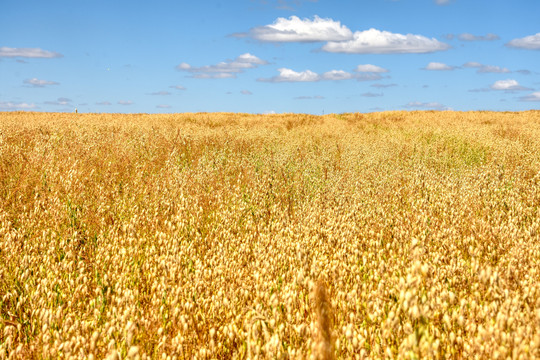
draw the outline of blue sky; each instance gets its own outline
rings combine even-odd
[[[0,111],[23,110],[101,112],[151,113],[221,111],[260,113],[302,112],[311,114],[413,109],[494,110],[515,111],[540,108],[540,1],[536,0],[337,0],[149,1],[55,0],[51,1],[1,0],[0,25]]]

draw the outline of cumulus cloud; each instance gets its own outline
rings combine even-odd
[[[354,33],[353,39],[345,41],[330,41],[322,47],[323,51],[338,53],[348,53],[365,54],[369,53],[378,54],[405,53],[428,53],[446,50],[451,47],[449,45],[441,42],[434,38],[431,39],[421,35],[407,34],[406,35],[379,30],[372,28],[365,31],[358,31]]]
[[[24,84],[26,84],[32,87],[39,87],[41,88],[50,85],[59,85],[59,83],[54,81],[41,80],[36,78],[30,78],[32,79],[28,79],[24,80]]]
[[[514,91],[516,91],[531,90],[531,89],[521,86],[516,80],[510,79],[506,79],[508,80],[498,80],[489,87],[493,90]]]
[[[129,100],[125,101],[127,100],[121,100],[117,102],[120,105],[132,105],[133,103],[133,102]]]
[[[464,64],[463,65],[464,68],[477,68],[477,73],[507,73],[511,72],[509,69],[491,65],[486,65],[476,62],[468,62]]]
[[[253,93],[251,91],[247,90],[242,90],[239,92],[243,95],[252,95]]]
[[[167,91],[157,91],[159,92],[154,92],[149,94],[149,95],[160,96],[164,96],[171,95],[171,93]]]
[[[286,68],[278,68],[279,75],[271,78],[261,78],[257,81],[270,82],[312,82],[321,80],[321,77],[317,73],[307,70],[299,72]]]
[[[214,65],[210,65],[199,67],[192,67],[191,65],[184,62],[176,66],[176,69],[180,71],[186,71],[192,73],[192,77],[204,79],[215,78],[236,78],[236,75],[243,72],[247,69],[255,68],[260,65],[265,65],[269,63],[249,53],[245,53],[232,60],[228,60]]]
[[[532,50],[540,50],[540,33],[536,33],[538,34],[528,36],[521,38],[514,39],[507,43],[506,46],[516,48]]]
[[[423,68],[423,70],[434,71],[450,71],[455,69],[455,67],[454,66],[450,66],[446,64],[437,62],[430,62],[427,66]]]
[[[540,102],[540,92],[534,92],[530,94],[519,98],[520,101],[539,102]]]
[[[17,102],[8,102],[0,101],[0,109],[7,110],[24,110],[35,109],[39,108],[33,103]]]
[[[338,21],[335,21],[331,19],[314,16],[313,20],[305,18],[301,19],[295,16],[288,18],[277,18],[273,24],[253,28],[246,34],[237,34],[234,36],[248,36],[259,41],[270,42],[309,42],[338,41],[349,40],[353,36],[352,31]]]
[[[475,35],[468,33],[462,33],[457,36],[458,39],[462,41],[492,41],[499,40],[500,38],[497,34],[489,33],[485,35]]]
[[[14,57],[37,58],[56,58],[63,57],[62,54],[37,48],[20,48],[0,47],[0,57]]]
[[[361,65],[358,65],[355,69],[354,71],[358,72],[373,73],[385,73],[390,71],[388,70],[383,68],[375,65],[369,64],[365,64]]]
[[[99,105],[108,106],[112,105],[112,103],[108,101],[104,101],[100,102],[97,102],[96,105]]]
[[[309,70],[299,72],[286,68],[278,68],[279,75],[271,78],[261,78],[257,81],[268,82],[305,82],[328,81],[337,81],[353,79],[360,81],[371,81],[378,80],[382,78],[378,73],[361,73],[355,74],[342,70],[332,70],[319,74]]]
[[[403,106],[406,108],[422,109],[443,110],[450,110],[450,108],[444,105],[437,102],[423,102],[413,101],[415,102],[410,102]]]
[[[168,87],[174,89],[179,90],[185,90],[187,89],[183,86],[179,85],[173,85]]]

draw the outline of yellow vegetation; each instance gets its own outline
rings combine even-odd
[[[308,115],[188,114],[149,115],[28,113],[24,112],[0,113],[0,358],[106,358],[154,359],[211,358],[505,358],[540,358],[540,111],[513,113],[475,112],[393,112],[315,116]]]

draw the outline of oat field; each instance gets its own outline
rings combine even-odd
[[[0,359],[398,359],[527,359],[540,357],[540,112],[427,112],[313,115],[259,115],[220,113],[146,115],[0,112]]]

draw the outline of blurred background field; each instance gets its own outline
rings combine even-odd
[[[190,114],[79,114],[18,112],[0,113],[0,358],[140,358],[165,359],[202,358],[540,358],[540,110],[514,113],[426,111],[328,115],[204,113]]]

